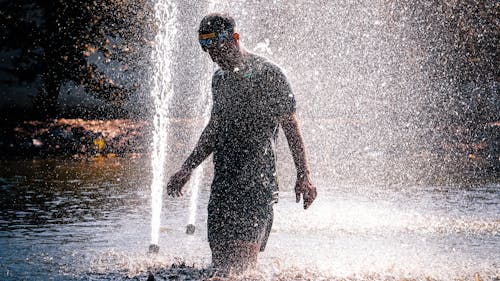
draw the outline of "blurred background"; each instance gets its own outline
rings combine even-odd
[[[284,68],[293,86],[313,166],[338,178],[362,178],[368,181],[375,176],[397,182],[447,179],[451,177],[481,179],[498,173],[499,161],[498,143],[500,106],[498,94],[498,1],[383,1],[314,2],[290,1],[210,1],[199,3],[175,0],[176,17],[175,21],[176,37],[170,62],[174,94],[168,116],[177,119],[202,118],[209,112],[199,104],[210,104],[210,79],[215,67],[206,54],[201,51],[196,40],[198,23],[207,11],[227,11],[235,17],[244,46],[251,51],[266,56]],[[28,128],[14,129],[27,120],[59,120],[63,118],[80,118],[84,120],[105,120],[122,119],[145,121],[146,127],[154,112],[150,95],[152,62],[151,52],[158,27],[154,15],[155,2],[146,0],[100,1],[10,1],[2,0],[0,18],[2,45],[0,51],[0,115],[4,140],[0,142],[0,148],[10,155],[24,154],[26,146],[37,153],[48,154],[41,146],[33,145],[33,131],[42,126],[68,130],[66,123],[21,125]],[[146,152],[147,128],[142,134],[146,140],[134,137],[135,150]],[[43,143],[58,142],[51,138],[57,132],[40,139]],[[125,140],[107,138],[109,147]],[[198,138],[190,129],[188,136],[183,142]],[[73,154],[78,152],[61,149],[54,154]],[[95,134],[107,129],[102,126],[91,132]],[[116,152],[131,149],[122,145]],[[26,132],[23,136],[15,137],[20,131]],[[15,146],[26,141],[22,149]]]

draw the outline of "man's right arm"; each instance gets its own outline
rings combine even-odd
[[[216,119],[212,116],[209,122],[203,131],[196,146],[190,155],[183,164],[181,168],[182,169],[192,170],[201,164],[213,151],[215,146],[216,134]]]
[[[178,172],[175,173],[170,179],[167,185],[167,191],[168,195],[176,197],[183,195],[182,188],[187,182],[190,178],[193,170],[198,166],[213,152],[215,145],[217,130],[217,123],[216,119],[213,115],[209,122],[203,131],[199,139],[197,144],[194,149],[190,155],[183,164]]]

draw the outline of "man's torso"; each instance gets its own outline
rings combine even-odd
[[[233,71],[225,71],[219,70],[215,73],[212,86],[213,102],[213,116],[217,121],[217,131],[216,144],[214,152],[214,163],[215,169],[214,182],[212,186],[212,196],[230,196],[237,200],[251,200],[255,203],[270,201],[273,193],[278,191],[276,176],[274,145],[280,118],[282,114],[295,110],[295,102],[288,83],[280,68],[263,58],[250,54],[248,59],[242,67]]]

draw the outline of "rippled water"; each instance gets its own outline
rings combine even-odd
[[[190,199],[165,199],[160,234],[160,252],[156,257],[146,254],[150,239],[150,171],[148,159],[53,160],[2,161],[0,172],[0,194],[2,211],[0,218],[0,280],[112,280],[132,279],[145,280],[149,271],[155,272],[157,277],[178,274],[180,279],[196,279],[210,263],[210,255],[206,235],[207,183],[210,177],[205,175],[205,187],[200,195],[195,235],[189,236],[185,234]],[[288,278],[316,280],[353,279],[424,279],[428,277],[440,280],[460,279],[473,280],[476,273],[484,280],[498,280],[500,273],[500,183],[473,186],[391,186],[336,184],[318,178],[319,198],[307,212],[294,203],[294,195],[288,190],[282,191],[273,229],[266,251],[260,256],[258,270],[240,278],[250,280]],[[184,270],[173,269],[171,265],[184,263],[189,267]]]

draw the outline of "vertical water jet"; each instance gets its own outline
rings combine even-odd
[[[164,178],[165,176],[164,171],[166,155],[168,124],[169,103],[173,95],[172,75],[171,64],[174,47],[173,43],[177,32],[176,24],[176,6],[174,2],[167,0],[158,0],[154,6],[155,14],[155,18],[157,22],[157,32],[151,59],[154,64],[152,71],[152,82],[151,96],[154,101],[154,108],[152,152],[151,156],[153,177],[151,184],[151,204],[152,209],[151,232],[151,239],[150,252],[152,248],[157,253],[159,249],[159,234],[161,214]]]
[[[197,169],[194,173],[190,186],[191,193],[188,218],[186,229],[186,234],[194,234],[195,230],[195,224],[197,212],[197,206],[199,191],[200,186],[202,182],[202,178],[204,170],[203,162]],[[211,90],[210,81],[211,73],[207,73],[204,78],[200,80],[199,87],[199,92],[202,96],[198,101],[195,108],[195,112],[202,112],[203,128],[208,124],[209,119],[211,99],[209,98],[209,94]],[[207,9],[210,13],[214,8],[216,4],[216,1],[210,0]],[[193,133],[196,135],[198,132],[196,127]]]

